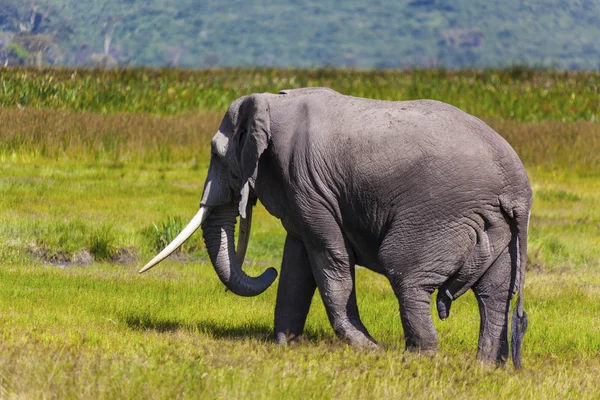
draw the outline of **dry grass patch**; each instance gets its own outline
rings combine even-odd
[[[0,158],[7,160],[29,160],[33,159],[107,161],[113,162],[117,168],[124,162],[134,162],[169,163],[194,160],[198,162],[208,160],[211,138],[217,130],[223,115],[220,111],[210,111],[170,116],[163,116],[144,114],[103,114],[45,109],[29,109],[25,110],[0,108]],[[585,175],[596,175],[600,169],[600,122],[564,122],[554,121],[521,123],[513,121],[493,119],[487,122],[502,135],[514,147],[526,166],[533,168],[567,170]]]
[[[554,121],[534,122],[521,123],[512,121],[491,120],[487,122],[508,141],[513,147],[526,166],[533,168],[541,168],[567,171],[589,176],[600,176],[600,122],[583,121],[570,123]]]
[[[41,158],[54,160],[69,159],[122,162],[134,161],[167,163],[179,161],[204,158],[210,149],[210,139],[217,129],[223,116],[221,112],[207,112],[196,114],[186,114],[175,116],[158,116],[146,114],[118,114],[104,115],[88,112],[79,112],[44,109],[30,109],[24,110],[0,108],[0,156],[5,159],[16,160]]]

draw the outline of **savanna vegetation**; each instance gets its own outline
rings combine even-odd
[[[517,68],[505,71],[462,71],[366,72],[331,70],[50,70],[0,69],[0,336],[0,398],[372,398],[410,396],[420,398],[598,398],[600,369],[600,212],[600,140],[598,74],[541,72]],[[143,276],[136,273],[140,266],[175,236],[197,209],[209,159],[209,143],[229,102],[242,94],[308,85],[326,85],[347,94],[387,99],[434,98],[449,102],[485,119],[513,145],[525,163],[534,191],[526,301],[530,324],[524,343],[524,371],[481,365],[475,361],[479,320],[476,302],[470,292],[455,303],[448,321],[436,320],[441,350],[435,356],[404,353],[402,330],[395,297],[384,278],[362,269],[357,272],[359,304],[364,323],[385,349],[372,353],[351,348],[335,338],[318,295],[314,299],[304,342],[280,349],[270,340],[276,287],[255,298],[241,298],[225,291],[207,259],[199,232],[174,256]],[[280,262],[285,231],[260,205],[256,213],[246,267],[252,275]]]

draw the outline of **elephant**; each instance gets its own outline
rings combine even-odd
[[[448,318],[452,302],[472,288],[481,313],[477,357],[485,362],[505,364],[509,357],[508,323],[511,300],[519,292],[512,319],[512,357],[514,366],[520,369],[522,340],[527,324],[523,293],[527,253],[527,236],[532,197],[528,176],[518,155],[502,137],[481,120],[448,104],[434,100],[384,101],[347,96],[327,88],[303,88],[270,93],[250,94],[232,102],[211,142],[210,163],[198,212],[180,234],[139,272],[147,271],[174,251],[201,226],[208,254],[220,280],[231,292],[243,296],[255,296],[266,290],[278,276],[273,267],[254,278],[242,271],[254,206],[259,199],[267,211],[280,220],[286,232],[274,317],[274,341],[283,345],[301,336],[314,293],[317,287],[336,335],[357,347],[379,348],[359,318],[355,287],[355,268],[357,264],[387,277],[398,300],[407,350],[430,352],[437,350],[438,339],[429,305],[437,289],[436,306],[440,319]],[[238,215],[240,219],[237,251],[233,240]]]

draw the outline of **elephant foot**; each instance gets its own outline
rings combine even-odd
[[[347,341],[351,346],[364,349],[369,349],[374,350],[379,348],[376,340],[371,337],[367,330],[359,319],[354,319],[338,325],[334,329],[338,337],[339,337]]]
[[[483,339],[483,343],[481,343],[477,353],[477,359],[483,363],[498,366],[507,366],[508,356],[508,348],[502,348],[507,346],[499,340],[498,341],[494,341]]]
[[[412,344],[407,344],[405,350],[412,353],[415,353],[427,355],[432,355],[436,354],[438,349],[437,344],[421,345],[423,346]]]
[[[302,334],[298,334],[292,333],[288,331],[289,332],[279,332],[275,334],[275,344],[284,346],[292,343],[301,341],[304,336]]]
[[[375,340],[371,338],[364,335],[359,336],[357,335],[347,339],[350,345],[361,349],[372,350],[378,350],[379,346]]]

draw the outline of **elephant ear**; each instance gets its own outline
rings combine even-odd
[[[248,198],[250,190],[250,186],[254,187],[258,171],[258,165],[261,154],[266,150],[270,142],[271,135],[270,126],[270,115],[269,104],[266,98],[261,95],[255,94],[250,96],[241,104],[240,117],[240,122],[237,128],[241,130],[240,135],[241,153],[240,157],[241,163],[241,198],[239,206],[239,212],[242,218],[246,218],[246,211],[248,203]]]

